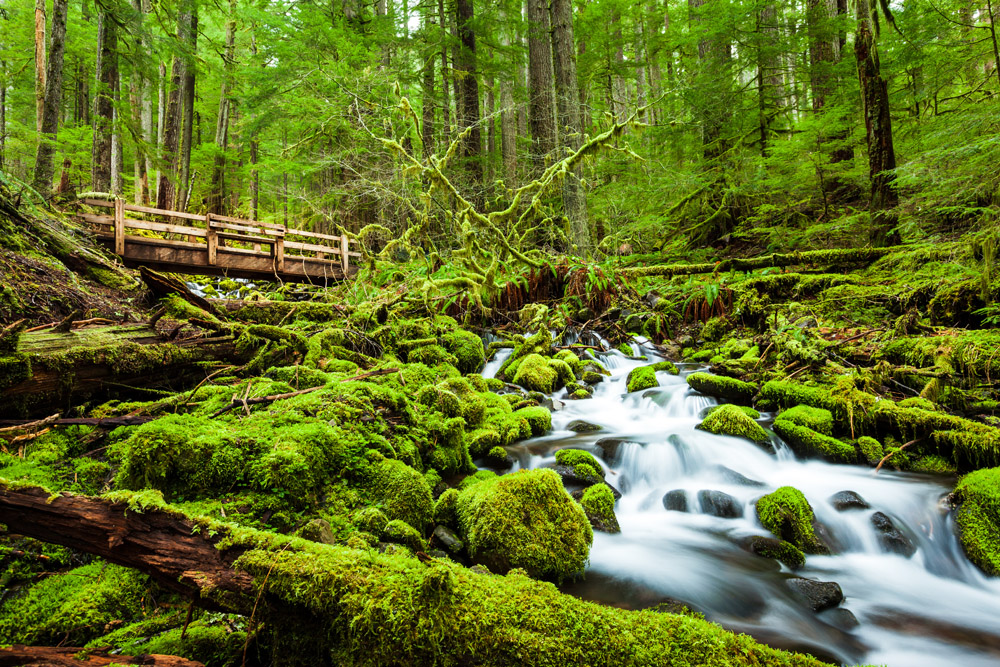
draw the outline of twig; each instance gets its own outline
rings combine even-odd
[[[904,444],[895,451],[888,454],[883,457],[878,464],[874,470],[874,474],[877,474],[884,463],[895,454],[912,445],[923,439],[918,437],[918,439],[912,440]]]
[[[881,328],[877,329],[874,329],[860,333],[832,344],[831,347],[836,347],[858,339],[874,333],[884,332],[887,329]]]

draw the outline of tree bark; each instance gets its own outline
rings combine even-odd
[[[571,0],[552,0],[551,8],[552,20],[552,48],[555,71],[556,101],[559,124],[558,132],[559,140],[565,155],[574,152],[581,146],[582,132],[580,112],[572,6]],[[580,167],[566,174],[562,184],[563,208],[569,221],[570,240],[579,254],[586,256],[590,250],[590,237],[588,225],[586,199],[580,180]]]
[[[529,71],[529,123],[531,131],[533,147],[531,155],[532,164],[537,172],[543,170],[547,159],[556,146],[554,111],[552,55],[550,34],[551,28],[548,0],[527,0]]]
[[[425,44],[421,77],[422,114],[421,123],[421,131],[422,153],[426,159],[435,153],[435,92],[434,87],[435,77],[434,73],[436,53],[428,48],[434,22],[431,17],[432,9],[425,5],[421,11],[423,39]]]
[[[451,121],[451,105],[449,89],[451,75],[448,63],[448,46],[449,36],[447,27],[448,19],[445,10],[444,0],[438,0],[438,18],[440,23],[441,37],[441,72],[442,82],[441,101],[443,114],[442,125],[443,144],[447,146],[450,140],[452,130]]]
[[[456,0],[456,23],[461,45],[456,58],[458,64],[461,95],[459,101],[459,133],[464,132],[468,129],[469,133],[462,145],[462,153],[466,160],[465,166],[470,180],[477,192],[481,191],[483,176],[482,151],[482,139],[480,126],[478,73],[475,35],[473,31],[474,11],[472,0]]]
[[[134,165],[134,199],[137,204],[147,205],[150,199],[149,182],[153,167],[150,150],[160,138],[154,135],[152,113],[152,79],[141,68],[133,72],[133,118],[141,133],[141,142],[137,142],[137,147]],[[132,6],[138,18],[139,28],[134,37],[137,57],[144,60],[153,57],[148,44],[144,41],[142,27],[146,15],[151,9],[146,0],[132,0]]]
[[[46,88],[41,128],[42,135],[38,145],[34,169],[34,188],[44,196],[48,195],[51,189],[54,170],[53,158],[62,103],[62,88],[68,0],[53,0],[51,46],[48,61],[48,71],[46,75]]]
[[[758,61],[757,81],[758,89],[759,123],[759,138],[761,154],[764,158],[769,155],[769,147],[774,119],[783,105],[784,97],[778,52],[779,47],[778,42],[779,38],[776,6],[772,3],[766,3],[760,10],[757,17]]]
[[[0,87],[0,170],[5,169],[6,126],[6,119],[7,87],[4,85]],[[6,61],[0,60],[0,73],[5,81],[7,74],[7,65]]]
[[[211,187],[208,200],[208,212],[222,215],[226,213],[226,185],[225,181],[226,157],[232,100],[230,98],[233,85],[233,76],[235,57],[236,22],[235,17],[236,6],[234,0],[230,0],[230,17],[226,25],[224,61],[224,74],[221,89],[215,136],[215,144],[217,152],[215,159]]]
[[[178,24],[178,36],[185,51],[182,63],[181,89],[183,128],[181,142],[177,191],[175,198],[175,207],[186,208],[191,176],[190,165],[194,123],[195,123],[194,106],[196,75],[197,37],[198,15],[197,0],[185,0],[179,13]]]
[[[726,124],[731,116],[731,43],[719,34],[719,30],[704,19],[702,7],[710,0],[688,0],[688,4],[693,28],[699,36],[698,45],[698,71],[695,84],[703,93],[701,107],[696,110],[696,114],[701,120],[703,135],[703,155],[706,160],[716,159],[728,151],[729,146],[723,135]]]
[[[44,104],[47,90],[46,77],[47,73],[46,56],[46,0],[36,0],[34,15],[34,55],[35,79],[36,132],[43,133]]]
[[[174,656],[155,654],[141,656],[111,655],[108,649],[86,649],[79,647],[46,647],[14,645],[0,650],[0,667],[25,667],[29,666],[48,667],[111,667],[121,665],[142,665],[148,667],[204,667],[203,663]]]
[[[837,53],[839,46],[838,36],[832,22],[832,15],[836,8],[830,6],[837,0],[808,0],[807,17],[807,32],[809,40],[809,49],[810,67],[809,71],[813,110],[818,112],[826,106],[827,98],[833,94],[833,65],[838,60]]]
[[[864,110],[870,173],[871,189],[869,208],[872,219],[870,231],[870,243],[878,246],[891,245],[899,242],[899,235],[895,230],[897,218],[893,210],[898,205],[898,194],[894,186],[896,167],[887,84],[881,73],[872,17],[872,9],[868,0],[857,0],[857,24],[855,40],[855,53]]]
[[[98,16],[98,46],[93,121],[93,138],[91,176],[92,190],[96,192],[109,192],[111,188],[112,140],[114,119],[114,100],[118,77],[118,26],[114,19],[107,11],[102,9]]]
[[[179,57],[175,57],[172,64],[171,83],[166,105],[166,110],[163,119],[163,135],[161,161],[164,165],[164,169],[160,173],[157,191],[157,208],[164,209],[172,209],[175,204],[177,153],[179,145],[180,131],[180,97],[182,64]]]

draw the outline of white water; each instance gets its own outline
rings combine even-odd
[[[615,536],[596,532],[585,581],[565,587],[573,595],[637,609],[675,598],[730,629],[746,632],[771,645],[806,651],[843,664],[885,664],[891,667],[995,666],[1000,664],[1000,579],[987,578],[964,557],[948,512],[941,502],[949,490],[948,481],[925,476],[883,471],[876,476],[870,468],[798,459],[775,437],[776,453],[767,452],[745,440],[695,430],[701,412],[716,401],[691,392],[682,377],[659,373],[660,388],[628,395],[624,381],[630,369],[661,359],[646,348],[649,361],[633,361],[614,351],[598,355],[612,373],[589,400],[567,401],[565,408],[553,414],[553,431],[509,449],[524,468],[551,464],[555,449],[581,446],[601,457],[596,442],[604,438],[626,439],[610,462],[606,480],[624,493],[615,509],[623,531]],[[805,567],[795,572],[740,549],[740,540],[751,535],[769,535],[756,519],[753,504],[758,497],[786,484],[804,492],[836,551],[834,556],[808,556]],[[845,625],[836,609],[816,614],[795,600],[784,581],[791,575],[839,583],[846,597],[840,607],[853,613],[861,625]],[[887,514],[918,548],[911,558],[884,552],[870,519],[875,510]],[[732,494],[744,507],[743,518],[727,519],[699,513],[697,491],[708,489]],[[873,508],[836,512],[827,499],[842,490],[857,491]],[[673,489],[686,489],[690,513],[665,510],[661,498]],[[603,426],[600,433],[578,435],[565,428],[575,418]],[[737,484],[722,466],[763,484],[756,487]],[[504,359],[496,359],[483,372],[493,376]]]

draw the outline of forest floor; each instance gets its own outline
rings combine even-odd
[[[147,289],[135,275],[107,286],[71,269],[31,239],[0,251],[0,395],[0,516],[10,532],[0,537],[0,644],[112,648],[128,655],[167,654],[208,664],[469,664],[593,664],[662,664],[668,654],[695,664],[821,664],[812,657],[770,649],[688,613],[606,608],[561,594],[552,584],[580,575],[596,530],[614,531],[616,490],[605,484],[600,464],[580,449],[563,456],[556,468],[506,474],[515,442],[546,433],[561,402],[589,399],[609,372],[591,352],[606,344],[632,356],[641,342],[673,362],[703,365],[709,372],[687,376],[692,389],[739,407],[706,417],[703,429],[757,440],[756,411],[778,412],[773,428],[801,457],[938,475],[956,489],[951,498],[967,557],[989,575],[1000,575],[1000,408],[995,379],[1000,373],[1000,312],[989,252],[972,236],[945,243],[903,246],[882,253],[840,248],[798,255],[728,258],[698,268],[669,257],[632,257],[579,266],[555,259],[551,267],[511,275],[485,308],[453,294],[427,300],[419,289],[430,268],[370,261],[354,281],[326,289],[235,285],[230,281],[202,281],[200,292],[236,298],[202,299],[181,288]],[[756,510],[774,540],[754,553],[788,564],[820,551],[808,503],[793,495],[763,499]],[[658,385],[656,373],[677,370],[666,362],[629,374],[629,392]],[[480,376],[484,363],[500,350],[512,350],[493,378]]]

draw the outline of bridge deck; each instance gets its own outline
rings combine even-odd
[[[77,217],[93,230],[97,239],[120,257],[127,267],[145,266],[157,270],[200,275],[223,275],[240,278],[321,284],[344,280],[356,271],[349,258],[362,256],[349,248],[358,242],[345,236],[325,235],[276,225],[211,214],[199,215],[126,204],[120,199],[113,201],[86,199],[83,204],[113,209],[114,215],[81,214]],[[126,216],[126,212],[141,214],[144,219]]]

